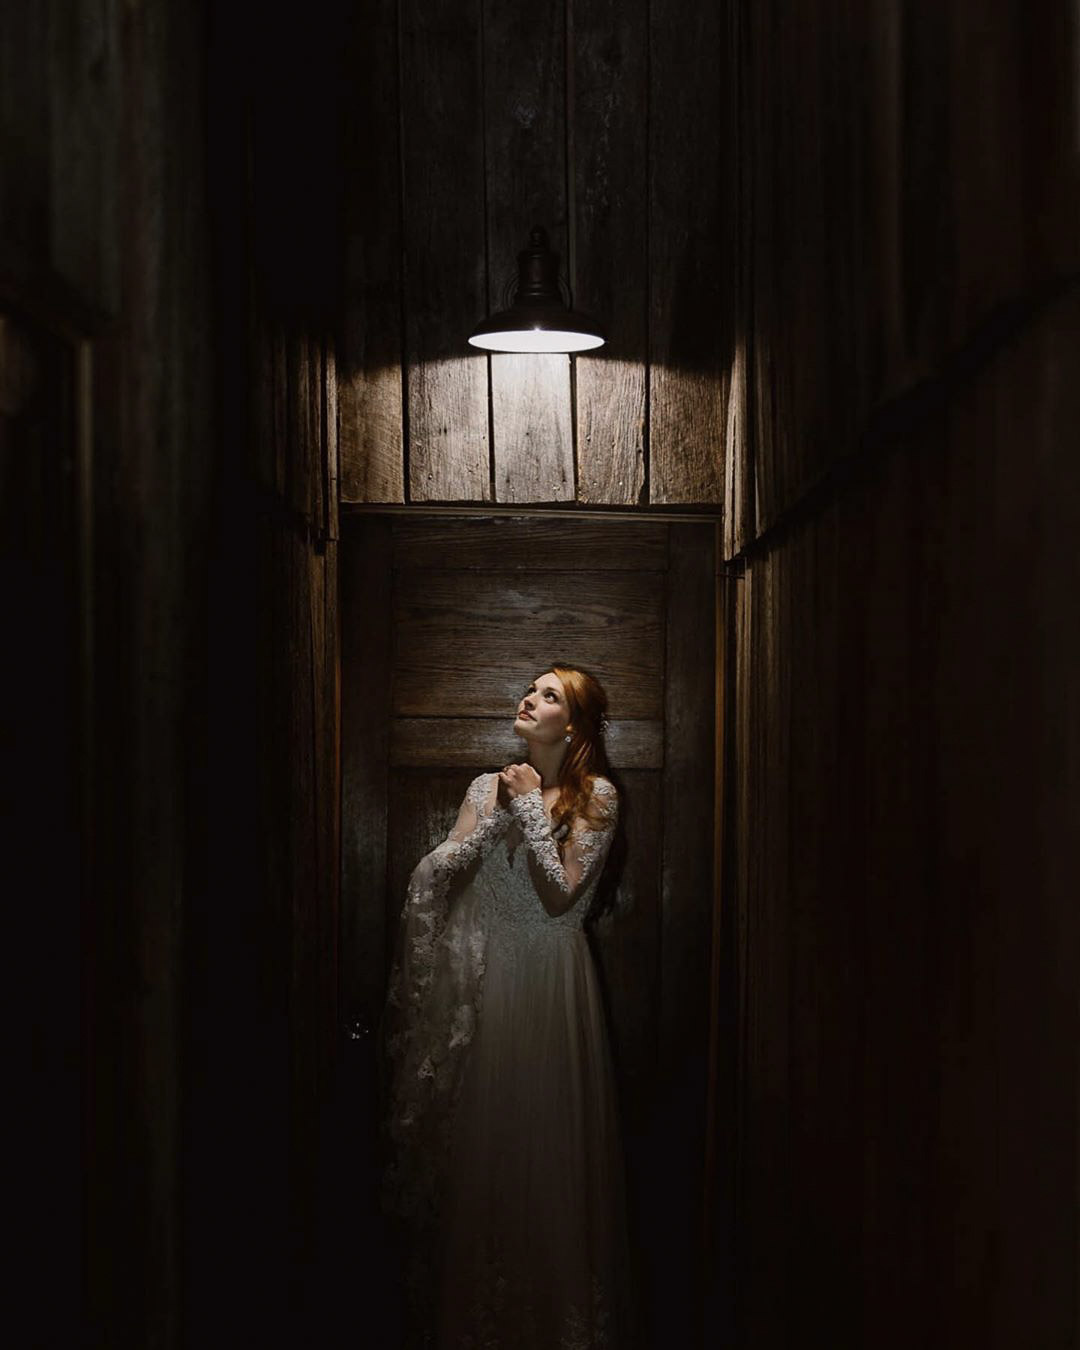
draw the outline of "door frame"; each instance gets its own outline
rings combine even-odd
[[[713,850],[708,1003],[709,1010],[705,1157],[700,1212],[700,1246],[703,1298],[701,1329],[706,1343],[733,1343],[734,1325],[732,1280],[738,1133],[738,1048],[735,1042],[738,955],[735,930],[733,832],[729,818],[735,801],[734,725],[736,681],[736,637],[742,587],[742,567],[724,563],[722,518],[714,511],[637,511],[515,506],[446,506],[419,504],[341,505],[341,560],[346,559],[351,523],[360,518],[443,518],[486,520],[522,516],[564,520],[713,525],[713,638],[715,691],[713,741]],[[346,997],[340,1002],[346,1022],[344,1043],[372,1045],[375,1030],[373,1010],[350,1007]],[[368,732],[368,751],[388,759],[390,688],[375,690],[375,698],[385,697],[385,715]],[[348,754],[341,748],[343,790],[338,799],[343,889],[350,864],[350,842],[343,813]],[[349,640],[345,609],[349,588],[343,576],[339,585],[340,603],[339,685],[345,702],[348,694],[341,676]],[[383,640],[392,641],[389,596],[369,594],[372,624],[383,627]],[[342,707],[342,739],[348,716]]]

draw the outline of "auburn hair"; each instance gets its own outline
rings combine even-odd
[[[618,795],[619,808],[615,831],[590,909],[589,922],[593,921],[614,908],[627,853],[627,804],[621,783],[608,762],[604,736],[607,711],[607,696],[598,680],[586,670],[563,662],[556,662],[547,668],[561,681],[567,699],[571,740],[561,764],[558,779],[560,791],[552,810],[552,819],[556,827],[572,828],[575,817],[582,817],[589,828],[601,828],[608,823],[597,812],[603,808],[592,801],[594,779],[601,774],[612,782]]]
[[[588,671],[563,663],[555,663],[547,669],[560,679],[567,699],[571,740],[559,770],[559,795],[552,808],[552,820],[558,825],[572,826],[575,817],[583,817],[590,828],[601,828],[605,822],[592,801],[593,781],[597,775],[609,776],[610,770],[604,740],[604,728],[607,711],[607,696],[598,680]]]

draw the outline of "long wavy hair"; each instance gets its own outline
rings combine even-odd
[[[606,777],[615,785],[619,800],[617,828],[598,886],[591,912],[593,919],[611,907],[625,860],[625,813],[627,804],[623,787],[609,764],[604,736],[608,706],[607,695],[598,679],[585,669],[560,661],[546,668],[561,680],[568,702],[571,741],[561,764],[558,779],[560,792],[552,808],[552,819],[557,829],[564,825],[571,827],[576,817],[582,817],[590,828],[600,828],[604,823],[592,803],[592,785],[597,774]]]

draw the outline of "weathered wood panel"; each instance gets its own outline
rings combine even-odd
[[[487,365],[467,344],[466,337],[486,309],[484,191],[482,32],[479,7],[473,0],[402,0],[400,15],[405,324],[409,500],[482,501],[490,498]]]
[[[390,524],[384,520],[368,520],[359,531],[349,532],[342,551],[341,600],[342,656],[342,896],[339,981],[344,1014],[348,1018],[361,1017],[369,1028],[376,1025],[383,990],[386,935],[383,927],[384,905],[377,901],[386,885],[387,775],[392,673],[391,664]]]
[[[345,291],[338,352],[341,385],[342,501],[389,502],[404,501],[404,416],[402,392],[402,276],[401,161],[397,0],[375,0],[350,9],[346,42],[350,72],[343,133],[343,191]]]
[[[851,447],[865,395],[858,364],[865,347],[859,340],[867,285],[861,272],[864,118],[851,115],[860,98],[862,72],[858,64],[864,17],[841,20],[826,3],[783,15],[761,6],[747,13],[746,154],[755,167],[748,206],[754,229],[749,235],[756,428],[756,501],[758,530],[772,521],[785,503],[806,491],[830,458]],[[782,101],[775,98],[778,79],[788,93]]]
[[[548,645],[545,627],[561,626],[561,610],[537,603],[555,587],[568,583],[618,617],[618,643],[598,631],[596,668],[620,716],[633,700],[656,700],[652,715],[616,719],[608,742],[621,786],[629,851],[615,912],[597,922],[590,936],[611,1021],[630,1189],[630,1220],[645,1344],[667,1344],[673,1305],[682,1309],[675,1321],[689,1333],[702,1322],[701,1219],[712,919],[715,606],[714,523],[639,527],[646,545],[635,555],[633,529],[625,522],[591,522],[574,572],[502,570],[505,561],[526,563],[535,544],[575,543],[577,526],[555,521],[489,520],[477,531],[469,521],[400,521],[394,518],[393,655],[394,712],[384,766],[368,765],[369,774],[388,773],[387,819],[368,818],[347,829],[386,831],[386,886],[378,916],[364,926],[384,932],[383,960],[390,959],[410,869],[450,830],[469,780],[521,752],[508,716],[520,691],[489,671],[493,652],[505,668],[514,635],[528,628]],[[578,607],[574,659],[588,646],[590,614]],[[351,582],[354,605],[366,589],[390,590],[373,572]],[[376,521],[360,516],[349,522],[348,537],[371,530]],[[370,904],[347,879],[343,904]],[[350,639],[357,652],[373,639],[364,631]],[[628,571],[636,556],[658,570]],[[512,610],[526,603],[532,616],[527,625]],[[670,572],[665,534],[676,531]],[[346,750],[346,765],[361,763],[356,748]],[[374,1002],[386,983],[381,976],[367,1000]],[[649,665],[628,680],[627,665]],[[363,661],[354,656],[349,665],[362,675]],[[366,707],[371,690],[352,695]],[[666,670],[676,690],[663,693]],[[665,761],[678,754],[677,773]],[[613,545],[602,550],[605,527]],[[494,690],[496,716],[487,715]]]
[[[650,6],[649,51],[648,228],[649,502],[719,504],[723,501],[728,391],[733,352],[735,221],[724,189],[733,179],[727,88],[736,66],[728,43],[727,6],[686,6],[661,1]]]
[[[436,717],[395,719],[391,735],[390,762],[396,767],[411,767],[433,762],[451,767],[475,765],[496,765],[519,761],[524,749],[523,743],[512,730],[512,714],[501,719]],[[660,721],[611,721],[605,741],[613,768],[650,769],[662,767],[664,754],[663,725]]]
[[[757,529],[766,528],[844,458],[856,453],[870,413],[924,378],[935,378],[959,349],[983,344],[997,332],[1003,309],[1076,272],[1080,247],[1075,229],[1080,173],[1067,137],[1069,91],[1075,84],[1065,6],[1056,3],[1020,10],[1008,0],[994,0],[974,19],[963,0],[928,9],[891,5],[851,11],[824,1],[789,13],[758,6],[747,9],[738,155],[752,167],[743,213],[742,246],[749,251]]]
[[[631,1154],[648,1133],[655,1086],[658,1023],[655,1012],[660,1000],[660,833],[648,824],[657,819],[660,808],[660,776],[656,773],[630,770],[619,775],[624,789],[620,806],[627,826],[628,854],[615,909],[596,921],[593,944],[611,1017],[612,1045],[618,1071],[622,1107],[631,1138],[627,1147]]]
[[[663,847],[661,881],[661,1001],[658,1034],[659,1073],[656,1098],[663,1103],[656,1145],[667,1162],[658,1209],[661,1230],[678,1237],[656,1254],[658,1283],[653,1310],[654,1336],[670,1343],[694,1344],[702,1335],[703,1292],[700,1241],[705,1149],[709,987],[713,908],[715,680],[715,598],[714,525],[673,524],[670,528],[670,567],[667,575],[664,713],[666,751],[662,782]]]
[[[517,254],[527,244],[532,226],[545,226],[565,274],[568,250],[566,184],[566,13],[564,0],[539,0],[527,6],[485,1],[483,26],[485,83],[484,152],[487,212],[488,302],[492,311],[504,307],[505,278],[516,278]],[[573,501],[576,495],[570,358],[564,354],[493,353],[490,358],[492,441],[496,500],[509,502]]]
[[[434,11],[404,0],[401,31],[404,277],[404,456],[410,500],[544,502],[721,504],[729,451],[741,453],[740,427],[727,408],[728,369],[735,362],[734,7],[700,13],[689,24],[676,7],[647,17],[645,4],[572,7],[563,0],[547,0],[538,8],[441,0]],[[505,305],[513,288],[517,256],[534,224],[546,226],[575,300],[606,323],[609,343],[598,356],[470,355],[464,338],[480,315]],[[365,316],[355,298],[347,303],[343,375],[348,501],[391,500],[401,429],[396,422],[389,346],[396,321],[380,288]],[[393,89],[383,99],[375,88],[371,134],[349,150],[356,184],[375,155],[370,195],[387,199],[388,211],[361,242],[356,225],[374,208],[350,204],[350,274],[393,233],[396,204],[383,184]],[[370,0],[373,57],[378,65],[385,19],[383,0]],[[660,449],[651,487],[645,446],[651,433]],[[396,263],[388,257],[372,283],[391,287]],[[383,353],[388,366],[370,377],[369,349]],[[491,445],[482,401],[490,394]],[[356,403],[370,384],[371,405]]]
[[[651,1301],[646,1292],[659,1287],[655,1269],[658,1259],[656,1193],[658,1172],[656,1146],[658,1009],[662,996],[660,973],[660,832],[654,827],[661,810],[661,781],[657,773],[631,771],[621,774],[621,809],[627,829],[627,856],[615,910],[597,919],[590,930],[590,945],[595,957],[607,1010],[619,1097],[621,1138],[626,1162],[628,1215],[635,1286],[646,1315]]]
[[[0,217],[5,271],[19,259],[28,272],[35,266],[47,267],[50,235],[51,196],[50,175],[54,150],[50,141],[50,94],[48,61],[50,12],[43,4],[7,4],[0,13],[0,131],[5,172],[0,183]]]
[[[49,79],[43,83],[48,99],[48,133],[50,137],[50,227],[47,241],[53,269],[90,303],[107,313],[117,314],[122,303],[119,215],[122,201],[121,130],[124,106],[121,28],[108,11],[80,4],[43,7],[49,15],[49,42],[43,46],[50,59]],[[199,162],[195,148],[178,141],[172,151],[192,168]]]
[[[21,407],[16,353],[4,341],[4,458],[32,449],[34,461],[5,466],[1,538],[5,610],[11,630],[35,636],[7,676],[4,702],[26,725],[4,731],[6,790],[21,800],[7,816],[6,868],[13,894],[32,879],[43,902],[15,919],[9,947],[22,953],[11,990],[34,1058],[38,1089],[17,1125],[13,1148],[21,1155],[42,1151],[55,1161],[34,1185],[34,1209],[13,1210],[30,1274],[22,1291],[40,1341],[118,1347],[180,1345],[186,1292],[184,1126],[193,1114],[188,1056],[189,972],[205,878],[206,803],[207,531],[217,474],[215,322],[208,209],[204,11],[156,1],[135,10],[86,3],[6,5],[0,17],[0,304],[37,334],[36,388],[30,407]],[[94,1165],[71,1171],[72,1136]],[[46,348],[54,338],[66,352],[62,372]],[[51,1269],[48,1287],[34,1288],[34,1272]],[[51,1264],[47,1253],[63,1249],[75,1260]]]
[[[740,661],[739,883],[743,1065],[737,1234],[742,1248],[741,1334],[761,1347],[787,1345],[795,1326],[828,1324],[837,1344],[913,1345],[1064,1343],[1076,1301],[1075,1187],[1077,916],[1070,876],[1077,809],[1077,728],[1050,713],[1077,669],[1077,468],[1071,435],[1078,419],[1080,302],[1074,297],[1052,308],[936,419],[926,424],[833,502],[751,562]],[[839,1287],[860,1289],[859,1301],[836,1301]]]
[[[438,573],[399,572],[396,576],[394,713],[399,716],[428,716],[437,708],[442,716],[511,716],[526,685],[551,662],[565,657],[595,671],[608,691],[613,711],[626,718],[655,718],[661,715],[662,701],[664,595],[653,574],[613,572],[591,576],[585,585],[576,573],[545,573],[540,581],[517,573],[457,572],[448,569]],[[560,634],[564,652],[550,651],[554,634]]]
[[[566,502],[575,500],[575,481],[570,400],[570,358],[564,354],[492,353],[491,358],[491,400],[496,500],[509,503],[542,502]]]
[[[645,362],[648,259],[646,130],[648,35],[644,0],[604,0],[587,6],[568,5],[570,203],[571,239],[568,273],[575,306],[603,319],[607,340],[599,356],[573,360],[579,501],[631,505],[639,503],[645,477]]]
[[[666,571],[668,525],[659,522],[610,520],[543,518],[535,516],[494,516],[464,520],[426,518],[419,522],[395,517],[393,528],[394,568],[437,569],[452,557],[454,569],[560,571],[574,568],[584,572],[616,570],[643,571]]]

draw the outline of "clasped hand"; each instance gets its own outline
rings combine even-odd
[[[514,797],[524,795],[533,790],[541,787],[542,781],[540,776],[533,766],[527,763],[507,765],[499,774],[499,783],[498,794],[500,801],[505,803]]]

